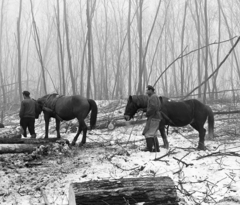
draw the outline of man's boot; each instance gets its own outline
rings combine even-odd
[[[149,138],[145,139],[147,140],[147,147],[150,152],[154,151],[153,150],[154,143],[153,138]]]
[[[152,142],[152,138],[146,138],[146,147],[140,150],[143,151],[150,151],[151,153],[152,149],[152,145],[153,146]]]
[[[154,152],[160,152],[159,146],[159,142],[157,136],[154,136],[153,140],[154,142]]]

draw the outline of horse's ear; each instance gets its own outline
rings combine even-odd
[[[132,101],[133,100],[131,94],[129,97],[129,101]]]

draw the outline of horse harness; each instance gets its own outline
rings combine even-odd
[[[45,101],[43,105],[43,109],[48,112],[51,112],[55,118],[61,121],[63,121],[60,117],[55,111],[56,104],[59,99],[65,95],[52,94],[48,96]],[[52,99],[50,98],[55,97]]]

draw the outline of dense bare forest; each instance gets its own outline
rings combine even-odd
[[[194,89],[193,95],[203,98],[218,98],[218,93],[223,90],[237,90],[239,85],[240,70],[239,65],[239,46],[232,49],[238,40],[240,3],[236,0],[225,1],[221,0],[210,1],[204,0],[197,1],[191,0],[130,0],[1,0],[0,21],[0,65],[1,109],[6,111],[6,106],[21,102],[22,90],[29,90],[35,99],[47,93],[57,92],[64,95],[80,94],[92,99],[117,99],[126,97],[130,94],[144,93],[147,84],[155,85],[158,94],[173,97],[184,97]]]

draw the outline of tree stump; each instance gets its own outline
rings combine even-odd
[[[178,201],[176,191],[173,180],[169,177],[148,177],[146,178],[128,178],[117,180],[112,181],[106,180],[99,180],[90,181],[79,183],[71,183],[69,190],[69,205],[107,205],[105,204],[114,205],[134,204],[144,202],[145,205],[177,205]]]

